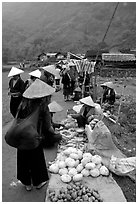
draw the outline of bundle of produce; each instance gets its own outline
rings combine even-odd
[[[88,139],[85,133],[84,134],[84,129],[79,128],[70,128],[70,129],[62,131],[59,133],[61,134],[63,139],[61,141],[58,148],[58,152],[60,152],[64,150],[68,147],[73,147],[83,150],[85,148],[86,144],[88,141]],[[80,133],[78,133],[78,129],[79,129],[79,132],[82,132]],[[67,133],[68,135],[66,136],[65,134]]]
[[[65,128],[70,129],[68,128],[73,128],[78,127],[77,120],[68,115],[67,118],[61,121],[61,124],[64,125]]]
[[[49,193],[49,200],[52,202],[103,202],[103,200],[100,195],[98,191],[94,189],[90,189],[89,187],[85,186],[80,182],[75,182],[77,183],[71,182],[72,183],[68,184],[66,188],[61,188],[58,193],[58,194],[54,191],[56,190],[49,189],[48,195]]]
[[[60,135],[61,134],[63,138],[73,138],[77,133],[74,131],[70,131],[69,129],[67,130],[64,129],[60,131]]]

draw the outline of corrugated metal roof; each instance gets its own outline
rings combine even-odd
[[[113,53],[103,53],[102,56],[102,60],[109,61],[135,61],[136,59],[134,54],[127,54]]]

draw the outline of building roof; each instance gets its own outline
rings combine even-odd
[[[98,50],[100,51],[96,50],[88,50],[86,53],[85,57],[89,57],[96,56],[98,53],[98,56],[101,56],[103,52],[104,53],[109,53],[109,51],[107,50]]]
[[[102,56],[102,60],[107,61],[135,61],[136,59],[134,54],[129,54],[115,53],[103,53]]]

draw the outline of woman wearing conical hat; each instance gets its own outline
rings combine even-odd
[[[29,87],[38,77],[38,80],[41,76],[41,71],[38,69],[29,73],[30,77],[30,78],[26,80],[25,85],[25,89]]]
[[[12,67],[8,75],[8,77],[12,77],[11,78],[9,82],[9,90],[8,95],[11,96],[10,103],[10,111],[14,118],[16,115],[16,113],[19,105],[22,99],[22,95],[25,89],[24,81],[21,79],[20,74],[24,72],[20,69],[15,67]]]
[[[51,100],[51,95],[54,93],[55,89],[39,79],[36,79],[25,91],[23,94],[24,100],[21,106],[18,117],[22,119],[25,119],[39,107],[39,115],[37,127],[37,130],[40,135],[45,137],[45,141],[54,144],[54,142],[57,142],[57,138],[54,136],[56,135],[52,126],[51,122],[51,118],[48,106]],[[37,148],[30,150],[22,150],[18,149],[17,152],[17,179],[21,181],[23,185],[25,185],[26,190],[28,191],[32,190],[33,187],[37,189],[41,188],[48,182],[49,178],[45,160],[43,149],[43,141]]]
[[[54,114],[63,110],[63,108],[55,101],[53,101],[48,105],[51,116],[51,122],[53,126],[54,130],[56,128],[60,128],[61,126],[65,126],[63,125],[62,124],[53,122],[53,118]]]
[[[109,105],[113,105],[115,102],[115,94],[113,82],[106,82],[102,84],[101,83],[101,87],[103,87],[104,91],[102,99],[102,103],[108,103]]]
[[[72,114],[71,116],[75,119],[77,120],[78,126],[79,127],[81,127],[85,128],[85,125],[88,124],[89,124],[89,118],[91,117],[96,118],[100,120],[102,119],[103,115],[103,114],[102,110],[99,104],[95,103],[94,102],[91,97],[92,96],[90,96],[80,99],[80,102],[84,105],[81,108],[79,113],[77,114]]]

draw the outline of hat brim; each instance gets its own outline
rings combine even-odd
[[[95,107],[95,103],[94,102],[90,96],[83,98],[79,100],[80,102],[86,105],[93,107]]]
[[[24,72],[24,71],[18,68],[14,67],[12,67],[8,75],[8,77],[10,77],[18,75]]]
[[[40,98],[53,94],[55,91],[55,89],[39,79],[36,79],[26,90],[23,94],[23,97],[30,99]]]
[[[58,74],[57,71],[53,65],[49,65],[49,66],[42,67],[42,69],[46,71],[55,76]]]
[[[41,76],[41,72],[38,70],[36,70],[31,72],[28,74],[37,78],[40,78]]]
[[[111,89],[114,89],[114,85],[112,84],[108,84],[108,82],[100,85],[102,86],[100,87],[107,87]]]
[[[62,111],[64,109],[55,101],[52,102],[48,105],[49,109],[50,112],[54,113]]]

